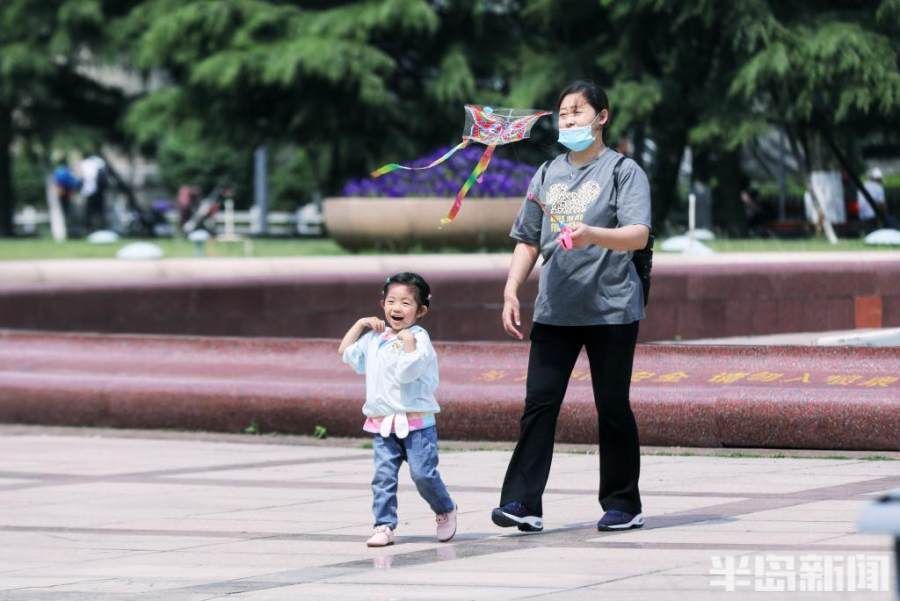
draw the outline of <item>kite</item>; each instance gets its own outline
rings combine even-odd
[[[431,168],[445,161],[456,152],[475,142],[483,144],[487,147],[469,176],[457,192],[454,202],[446,216],[440,220],[442,225],[452,222],[460,211],[463,199],[476,182],[480,181],[490,162],[497,146],[520,141],[528,138],[534,124],[543,116],[552,115],[549,111],[493,107],[465,104],[466,120],[461,142],[433,162],[423,167],[411,167],[395,163],[388,164],[372,172],[371,177],[376,178],[399,169],[412,170],[423,170]]]

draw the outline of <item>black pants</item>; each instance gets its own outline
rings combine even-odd
[[[637,426],[629,401],[629,393],[634,351],[638,333],[638,321],[627,325],[556,326],[534,323],[531,333],[531,345],[526,388],[525,408],[520,424],[520,436],[506,474],[501,495],[501,505],[514,501],[522,502],[534,515],[543,516],[542,497],[550,471],[557,419],[572,371],[582,347],[586,347],[590,368],[595,402],[598,414],[600,469],[599,501],[604,510],[614,509],[634,514],[642,512],[638,485],[640,466],[640,453]]]
[[[88,230],[94,231],[104,229],[107,227],[106,221],[105,204],[104,194],[98,191],[86,198],[86,226]]]

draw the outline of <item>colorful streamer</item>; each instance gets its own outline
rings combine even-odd
[[[444,225],[453,221],[459,212],[464,198],[471,188],[486,170],[490,162],[496,147],[495,145],[489,145],[485,150],[478,162],[469,176],[457,193],[453,204],[447,215],[441,219],[441,224]]]
[[[464,139],[461,143],[451,149],[445,154],[426,166],[420,167],[411,167],[395,163],[391,163],[383,166],[371,173],[371,177],[376,178],[400,169],[409,170],[423,170],[431,168],[445,161],[456,152],[466,147],[469,143],[469,139]]]

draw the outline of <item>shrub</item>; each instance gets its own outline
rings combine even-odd
[[[378,178],[368,178],[352,180],[343,187],[342,196],[400,197],[421,196],[452,197],[464,183],[477,163],[485,147],[480,145],[473,145],[458,152],[442,164],[424,171],[398,170]],[[487,170],[482,177],[482,181],[474,185],[467,197],[523,197],[535,171],[535,166],[499,157],[496,152]],[[415,160],[408,165],[418,167],[427,165],[447,152],[450,147],[445,147],[436,150],[429,155]]]

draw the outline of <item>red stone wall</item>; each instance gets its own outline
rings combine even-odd
[[[30,285],[0,288],[0,328],[48,330],[246,336],[339,337],[358,316],[379,314],[380,283],[368,274],[341,273],[211,280],[188,280],[136,284]],[[641,326],[641,341],[718,337],[900,325],[900,261],[866,264],[826,263],[703,265],[662,265],[655,267],[648,316]],[[499,323],[505,270],[472,271],[422,273],[433,286],[433,309],[423,324],[439,340],[507,340]],[[521,295],[524,323],[528,327],[537,281],[532,277]]]

